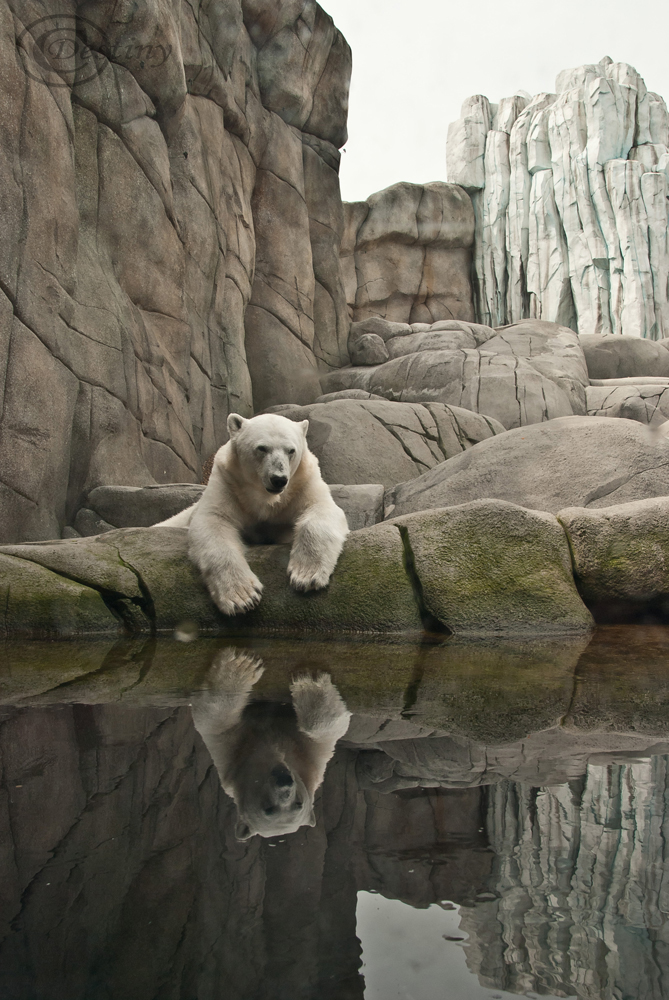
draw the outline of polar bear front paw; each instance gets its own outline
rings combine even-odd
[[[254,609],[260,602],[263,588],[262,584],[254,574],[226,580],[216,579],[208,579],[207,584],[212,598],[219,609],[225,614],[230,616],[245,613]]]
[[[250,691],[263,674],[264,668],[262,661],[250,653],[231,647],[217,654],[207,675],[206,680],[207,687],[212,693]]]
[[[342,738],[348,728],[351,715],[337,689],[334,685],[329,674],[321,673],[316,679],[306,674],[294,679],[290,688],[300,730],[315,739],[330,737],[335,740]]]
[[[330,579],[331,573],[328,569],[318,565],[310,565],[302,563],[298,560],[290,560],[288,568],[289,578],[292,587],[299,591],[319,590],[325,588],[328,584]]]

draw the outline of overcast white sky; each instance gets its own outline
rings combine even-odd
[[[649,89],[669,99],[669,1],[660,0],[456,0],[319,0],[348,40],[354,53],[349,119],[349,140],[342,158],[341,183],[344,200],[359,200],[400,180],[419,182],[446,179],[445,144],[448,123],[459,117],[460,106],[465,97],[481,92],[494,102],[521,89],[533,93],[553,90],[556,73],[563,69],[609,56],[615,61],[626,61],[637,67]]]

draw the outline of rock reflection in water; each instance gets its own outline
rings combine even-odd
[[[495,856],[492,884],[500,897],[465,911],[461,926],[472,937],[467,960],[483,984],[521,993],[531,990],[603,1000],[667,1000],[669,988],[669,755],[617,764],[590,764],[582,780],[552,788],[538,789],[508,781],[489,788],[486,825]]]

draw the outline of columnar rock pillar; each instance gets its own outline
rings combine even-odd
[[[539,94],[529,102],[520,94],[492,106],[481,94],[464,101],[461,118],[449,127],[447,154],[448,178],[471,192],[476,216],[474,281],[478,321],[495,326],[533,317],[568,325],[582,333],[616,333],[659,339],[669,335],[668,276],[669,116],[664,99],[648,91],[641,76],[629,65],[605,59],[596,65],[586,65],[559,73],[555,94]]]

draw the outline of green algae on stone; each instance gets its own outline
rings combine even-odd
[[[132,632],[173,631],[186,621],[194,623],[201,631],[233,635],[261,631],[384,632],[421,632],[422,622],[410,580],[405,570],[403,544],[396,528],[381,524],[351,534],[328,587],[320,592],[296,593],[290,586],[287,573],[289,546],[253,546],[248,549],[248,561],[265,586],[260,607],[245,615],[226,617],[214,605],[196,567],[188,560],[186,528],[133,528],[113,530],[98,537],[7,547],[15,575],[23,580],[20,599],[14,594],[13,615],[6,632],[43,627],[33,622],[34,604],[42,600],[40,581],[58,581],[69,585],[61,593],[79,597],[81,585],[100,591],[96,599],[105,607],[102,597],[117,612],[118,619],[111,613],[88,631],[116,631],[121,619]],[[60,632],[56,622],[50,631]]]
[[[657,497],[593,510],[579,507],[563,509],[557,516],[564,528],[570,543],[575,571],[581,591],[586,600],[597,600],[619,598],[642,602],[650,600],[661,594],[669,594],[669,497]]]
[[[0,634],[13,635],[66,637],[82,634],[118,632],[121,624],[107,606],[98,591],[54,573],[40,565],[0,553]]]
[[[404,533],[422,590],[425,609],[457,635],[526,634],[585,631],[593,627],[593,619],[580,598],[573,579],[569,549],[564,532],[554,515],[526,509],[501,500],[479,500],[457,506],[405,515],[384,523],[395,526]]]
[[[299,593],[290,588],[287,573],[289,546],[260,546],[250,548],[247,553],[250,566],[264,585],[261,603],[253,612],[228,620],[230,628],[241,627],[253,629],[308,629],[327,632],[393,632],[422,631],[422,623],[411,583],[404,566],[404,551],[400,535],[394,527],[382,523],[350,534],[328,587],[317,592]]]

